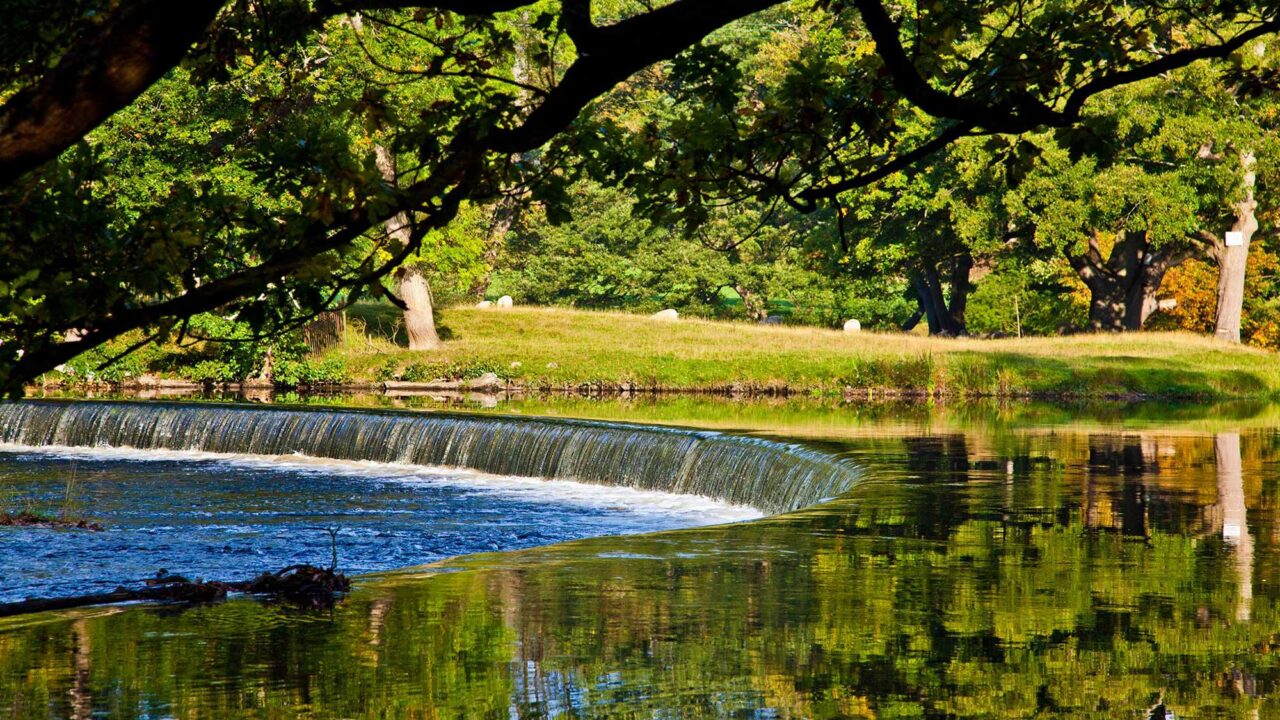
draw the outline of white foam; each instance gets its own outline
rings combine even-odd
[[[0,452],[28,453],[75,459],[150,462],[167,461],[212,462],[247,470],[313,472],[368,480],[393,481],[405,484],[457,488],[523,501],[549,501],[593,508],[616,508],[630,513],[679,517],[684,525],[692,526],[743,521],[764,516],[757,508],[729,503],[710,497],[552,479],[494,475],[461,468],[332,459],[299,454],[279,456],[211,452],[192,450],[145,449],[109,446],[87,447],[54,445],[40,446],[0,443]]]

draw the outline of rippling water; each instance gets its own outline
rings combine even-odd
[[[102,592],[152,576],[159,570],[228,581],[303,562],[326,566],[331,562],[331,540],[325,528],[336,528],[340,568],[348,573],[363,573],[422,564],[465,553],[516,549],[591,536],[644,532],[759,517],[758,511],[700,497],[575,483],[486,475],[462,470],[339,461],[302,457],[219,456],[210,453],[0,446],[0,489],[6,506],[86,516],[106,526],[105,532],[0,528],[0,601]]]

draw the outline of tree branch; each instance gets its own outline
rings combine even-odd
[[[1056,125],[1062,122],[1061,114],[1041,103],[1023,97],[1017,104],[1002,104],[994,105],[947,93],[933,87],[920,75],[901,42],[899,30],[880,0],[852,0],[876,45],[876,49],[897,90],[910,102],[933,117],[954,119],[1000,133],[1020,133],[1042,124]]]
[[[782,0],[678,0],[673,3],[609,26],[597,27],[591,31],[593,52],[589,57],[581,55],[566,71],[562,80],[519,127],[495,131],[485,142],[494,151],[500,153],[518,153],[543,145],[576,118],[586,105],[641,69],[671,57],[700,41],[713,31],[731,22],[782,2]]]
[[[1071,93],[1061,113],[1066,124],[1078,119],[1085,103],[1092,96],[1124,85],[1158,76],[1187,66],[1201,60],[1226,58],[1248,43],[1263,36],[1280,31],[1280,18],[1272,18],[1220,44],[1181,50],[1140,66],[1104,75],[1086,83]]]
[[[190,0],[181,3],[170,0],[142,0],[122,4],[104,23],[102,30],[74,45],[42,79],[12,96],[0,108],[0,186],[7,185],[25,173],[49,161],[89,133],[111,115],[131,102],[175,65],[202,36],[226,0]]]
[[[799,193],[800,197],[807,200],[829,199],[849,190],[868,186],[895,173],[905,169],[943,149],[959,138],[973,134],[973,125],[966,123],[962,123],[948,128],[929,141],[880,165],[874,169],[831,184],[811,187]]]

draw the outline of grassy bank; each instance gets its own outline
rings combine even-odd
[[[782,391],[823,394],[861,392],[1004,396],[1260,398],[1280,394],[1280,356],[1188,334],[1154,333],[990,340],[952,340],[900,334],[846,333],[828,330],[692,320],[664,322],[637,315],[544,308],[487,309],[453,308],[441,313],[444,347],[430,352],[411,352],[397,343],[393,308],[358,307],[340,344],[324,353],[322,360],[340,362],[355,381],[458,379],[492,371],[507,381],[527,387],[550,389],[587,384],[680,390]]]

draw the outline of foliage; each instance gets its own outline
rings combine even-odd
[[[1050,335],[1085,326],[1086,299],[1076,294],[1063,268],[1044,262],[1020,262],[1016,261],[1002,262],[979,280],[969,303],[967,317],[969,330],[972,334],[1005,336],[1022,335]]]
[[[1077,125],[1103,89],[1173,73],[1199,58],[1228,58],[1235,85],[1260,94],[1273,86],[1271,65],[1249,61],[1243,45],[1280,27],[1272,7],[1247,3],[1133,2],[1120,7],[1092,1],[886,5],[872,0],[795,5],[770,0],[597,3],[584,17],[580,3],[497,2],[450,12],[452,4],[320,3],[292,0],[222,4],[205,0],[180,14],[163,2],[109,3],[87,0],[48,11],[41,3],[17,2],[0,37],[0,166],[9,173],[0,189],[0,378],[7,391],[71,358],[136,329],[163,341],[179,336],[183,320],[204,311],[234,317],[258,331],[274,331],[363,294],[384,295],[382,280],[427,244],[424,262],[454,261],[426,239],[475,204],[510,196],[545,203],[550,218],[564,217],[568,189],[585,170],[607,185],[625,184],[648,215],[691,228],[715,222],[725,204],[757,196],[766,215],[780,204],[802,212],[837,211],[841,194],[907,168],[966,133],[1013,134]],[[66,78],[97,78],[102,68],[160,64],[60,91]],[[376,166],[376,148],[389,148],[401,169],[393,188]],[[388,238],[384,222],[405,212],[411,222],[409,242]],[[606,275],[598,287],[615,295],[633,279]],[[44,142],[38,152],[15,159],[28,141]],[[154,82],[193,45],[186,64]],[[50,121],[29,133],[23,121]]]
[[[471,360],[456,362],[419,362],[410,364],[399,374],[399,379],[408,382],[429,382],[435,380],[468,380],[475,379],[487,374],[497,375],[501,379],[506,379],[509,375],[509,368],[505,368],[495,363],[482,360]]]
[[[524,212],[508,234],[488,295],[510,294],[521,303],[651,312],[671,307],[686,315],[759,319],[771,314],[795,322],[837,327],[853,316],[870,328],[887,328],[901,323],[910,312],[894,283],[852,281],[828,277],[803,246],[815,236],[827,237],[829,223],[782,212],[772,218],[757,206],[747,205],[711,217],[695,233],[632,213],[633,199],[626,191],[583,181],[568,188],[569,219],[553,225],[542,207]]]
[[[310,359],[282,359],[275,364],[272,379],[274,385],[287,388],[322,385],[334,385],[341,384],[349,380],[350,376],[344,364],[335,358],[317,361]]]

